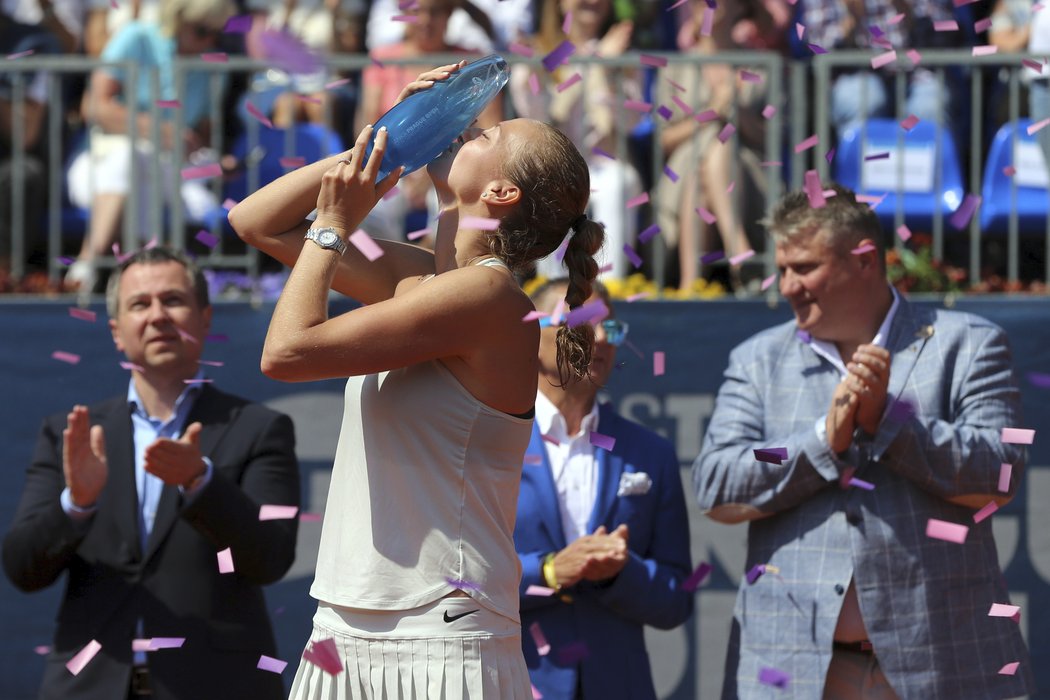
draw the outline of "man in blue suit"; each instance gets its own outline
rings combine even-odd
[[[876,215],[849,190],[836,186],[833,193],[791,192],[775,208],[770,222],[782,292],[796,318],[757,334],[733,350],[693,475],[698,500],[708,516],[721,522],[749,522],[747,560],[734,613],[723,698],[992,700],[1033,692],[1028,655],[1017,623],[989,615],[993,605],[1009,603],[988,513],[1011,499],[1021,481],[1024,449],[1001,439],[1004,428],[1021,426],[1020,398],[1005,332],[980,316],[912,306],[887,283],[882,234]],[[944,530],[965,531],[963,540],[945,540]]]
[[[546,700],[578,699],[647,699],[656,698],[642,632],[646,624],[668,630],[688,620],[693,607],[692,594],[680,589],[691,568],[687,514],[677,457],[671,442],[620,416],[607,404],[596,404],[596,396],[615,364],[616,347],[625,339],[627,325],[610,317],[596,326],[596,341],[588,378],[561,385],[556,362],[556,325],[541,329],[539,387],[533,436],[525,458],[514,538],[522,565],[521,614],[523,649],[533,685]],[[537,310],[552,313],[566,294],[567,280],[553,280],[532,293]],[[601,298],[613,313],[606,291],[598,285],[591,301]]]

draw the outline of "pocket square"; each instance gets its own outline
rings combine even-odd
[[[641,472],[634,473],[626,472],[621,475],[617,496],[619,497],[641,495],[647,494],[652,485],[652,481],[648,474]]]

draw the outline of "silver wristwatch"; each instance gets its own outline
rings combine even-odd
[[[347,245],[339,236],[334,228],[329,227],[309,228],[303,239],[312,241],[322,248],[336,251],[341,255],[345,254],[347,249]]]

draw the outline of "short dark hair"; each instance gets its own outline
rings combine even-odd
[[[107,312],[112,319],[119,315],[119,288],[121,276],[126,269],[135,264],[158,264],[168,262],[175,262],[183,265],[193,288],[198,307],[203,309],[210,306],[208,284],[202,270],[184,253],[162,246],[155,246],[138,250],[121,261],[111,274],[107,284],[106,295]]]
[[[835,192],[834,196],[827,197],[824,206],[813,208],[806,190],[798,190],[787,194],[776,204],[770,217],[765,223],[776,244],[790,241],[799,237],[807,237],[823,232],[830,247],[840,255],[847,255],[864,239],[871,239],[876,247],[880,264],[885,270],[885,235],[877,216],[867,203],[858,202],[855,191],[836,183],[822,184],[824,191],[830,190]]]

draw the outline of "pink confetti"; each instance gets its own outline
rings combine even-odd
[[[888,25],[893,26],[900,23],[907,16],[903,13],[899,13],[889,19],[887,23]]]
[[[1025,58],[1026,59],[1022,59],[1022,65],[1037,73],[1038,75],[1042,73],[1044,64],[1034,60]]]
[[[155,638],[150,639],[147,651],[154,651],[164,649],[181,648],[185,642],[185,638],[153,637]]]
[[[294,169],[302,167],[306,164],[306,159],[301,156],[289,156],[279,158],[279,163],[282,168],[287,169]]]
[[[230,547],[225,549],[217,552],[218,569],[221,574],[233,573],[235,569]]]
[[[582,76],[578,71],[556,86],[557,91],[560,93],[564,91],[582,80]]]
[[[220,164],[216,163],[212,163],[200,166],[193,166],[181,169],[181,176],[183,180],[191,180],[208,178],[213,177],[217,177],[222,175],[222,168]]]
[[[993,603],[990,608],[988,615],[990,617],[1001,617],[1012,618],[1020,612],[1019,606],[997,603]]]
[[[76,654],[66,665],[66,667],[72,675],[77,676],[83,669],[95,656],[101,650],[101,644],[97,641],[93,639]]]
[[[538,655],[545,656],[550,653],[550,645],[546,639],[540,627],[539,623],[534,621],[529,626],[529,632],[536,646]]]
[[[731,123],[726,123],[717,136],[719,141],[724,144],[736,133],[736,127]]]
[[[976,21],[973,28],[975,33],[982,33],[986,31],[991,27],[992,21],[990,17],[987,17]]]
[[[562,25],[562,33],[567,35],[570,33],[572,25],[572,17],[573,13],[570,11],[566,12]]]
[[[73,365],[79,364],[81,358],[79,355],[64,351],[57,350],[51,353],[51,357],[56,360]]]
[[[537,310],[533,310],[528,313],[522,318],[522,322],[529,322],[540,319],[540,318],[549,317],[549,314],[546,312],[542,312]]]
[[[315,513],[309,513],[305,512],[300,514],[299,522],[320,522],[322,519],[322,515]]]
[[[655,351],[653,354],[653,376],[661,376],[665,374],[665,353],[662,351]]]
[[[43,656],[49,654],[51,650],[51,646],[47,645],[37,645],[33,650],[35,654]]]
[[[281,674],[287,665],[287,662],[261,654],[257,664],[257,668],[262,670],[269,671],[274,673]]]
[[[891,50],[873,57],[870,62],[872,69],[876,70],[886,65],[895,61],[897,57],[896,50]]]
[[[500,219],[482,217],[466,216],[461,219],[459,224],[461,229],[477,229],[487,231],[497,230],[500,225]]]
[[[1019,662],[1012,662],[1004,665],[998,672],[998,674],[1003,675],[1015,675],[1015,674],[1019,667]]]
[[[609,308],[602,299],[596,299],[571,310],[565,317],[565,325],[571,328],[587,323],[595,323],[608,317],[610,312]]]
[[[409,24],[416,24],[420,21],[418,15],[413,15],[395,15],[390,17],[390,21],[395,22],[399,22]]]
[[[998,47],[994,45],[984,45],[980,46],[974,46],[972,49],[972,54],[974,57],[991,55],[998,53]]]
[[[650,199],[648,192],[644,192],[637,196],[630,199],[626,202],[626,208],[629,209],[648,203]]]
[[[767,104],[762,111],[762,116],[768,120],[773,118],[777,112],[777,108],[771,104]]]
[[[900,122],[900,126],[907,132],[909,132],[919,123],[920,119],[914,115],[910,115]]]
[[[189,343],[194,344],[199,344],[198,339],[180,327],[176,327],[176,330],[182,340]]]
[[[707,37],[711,36],[715,11],[713,7],[709,5],[704,7],[704,12],[701,23],[701,28],[700,35]]]
[[[744,252],[730,258],[729,259],[730,265],[739,265],[744,261],[754,256],[756,252],[752,249]]]
[[[6,60],[16,60],[20,58],[26,57],[34,54],[35,50],[27,50],[25,51],[9,54],[6,56]]]
[[[930,538],[937,539],[960,544],[964,543],[968,532],[967,526],[931,518],[927,522],[926,536]]]
[[[415,231],[411,232],[406,235],[407,240],[414,241],[425,237],[431,233],[431,231],[429,228],[425,228]]]
[[[629,296],[625,299],[628,303],[632,303],[641,299],[649,297],[652,293],[648,291],[644,291]]]
[[[181,107],[181,102],[178,100],[156,100],[155,104],[159,108],[177,108]]]
[[[1007,165],[1002,168],[1003,174],[1007,177],[1013,177],[1016,173],[1016,167],[1012,165]]]
[[[302,658],[307,661],[317,666],[330,675],[337,675],[343,671],[343,663],[339,657],[334,639],[330,638],[312,642],[309,648],[303,653]]]
[[[699,123],[705,123],[711,121],[716,121],[721,118],[719,113],[712,108],[698,114],[694,118]]]
[[[851,250],[851,254],[856,255],[860,255],[877,249],[873,244],[869,243],[858,247]]]
[[[231,198],[227,198],[222,202],[222,207],[227,210],[234,208],[238,203],[238,201]]]
[[[947,20],[941,20],[933,22],[934,30],[937,32],[947,32],[958,31],[959,28],[956,20],[952,19]]]
[[[998,491],[1002,493],[1006,493],[1009,491],[1012,472],[1012,464],[1008,463],[1002,463],[1001,465],[998,483]]]
[[[640,54],[639,59],[641,64],[654,67],[667,67],[667,59],[663,57],[654,56],[646,54]]]
[[[623,251],[626,256],[635,268],[641,267],[643,260],[629,244],[624,244]]]
[[[1018,444],[1029,445],[1033,444],[1034,440],[1035,431],[1031,429],[1009,428],[1002,428],[1001,441],[1007,444]]]
[[[909,59],[912,63],[914,67],[918,66],[922,59],[922,55],[918,50],[914,49],[909,49],[906,53]]]
[[[524,44],[517,42],[512,42],[508,47],[510,51],[516,54],[528,58],[530,58],[535,54],[532,48]]]
[[[184,379],[183,383],[187,385],[196,385],[211,384],[215,380],[206,378],[199,379]]]
[[[268,128],[273,129],[274,127],[271,121],[249,100],[245,104],[246,111],[254,118]]]
[[[703,219],[706,224],[710,225],[715,223],[716,219],[715,215],[703,206],[696,207],[697,214]]]
[[[228,63],[228,55],[223,52],[210,52],[200,54],[200,58],[206,62],[217,63]]]
[[[712,565],[706,562],[701,562],[698,566],[682,584],[681,589],[688,592],[694,592],[704,581],[713,569]]]
[[[363,229],[359,229],[349,236],[349,242],[363,254],[370,262],[374,261],[383,255],[383,250]]]
[[[760,286],[760,291],[765,291],[775,282],[777,278],[777,273],[764,278]]]
[[[974,514],[973,519],[976,524],[987,518],[998,510],[998,505],[993,501],[991,501]]]
[[[759,74],[743,69],[739,70],[739,75],[742,81],[746,82],[755,83],[763,83],[763,77]]]
[[[796,35],[799,40],[802,40],[805,33],[806,28],[803,24],[796,22],[795,27]]]
[[[624,108],[633,111],[641,113],[649,113],[652,109],[652,104],[647,102],[628,99],[623,104]]]
[[[349,78],[342,78],[327,83],[323,86],[325,90],[332,90],[336,88],[341,87],[350,83],[351,82]]]
[[[145,369],[139,365],[129,362],[125,361],[121,361],[119,364],[121,368],[131,371],[137,371],[141,372]]]
[[[526,588],[525,595],[549,597],[554,594],[555,590],[546,586],[530,585]]]
[[[95,323],[97,316],[96,312],[76,307],[69,307],[68,312],[71,317],[81,320]]]
[[[131,646],[133,652],[145,652],[150,651],[150,645],[152,641],[151,639],[143,639],[139,638],[134,640],[133,638]]]
[[[817,145],[819,141],[818,135],[814,134],[795,145],[794,150],[795,154],[801,153]]]
[[[592,430],[589,434],[589,440],[590,444],[608,451],[612,451],[616,441],[614,437],[602,434]]]
[[[528,79],[528,84],[531,92],[533,96],[539,95],[541,87],[539,81],[537,74],[531,73]]]
[[[268,504],[260,506],[259,517],[259,521],[293,519],[297,516],[299,508],[297,506],[285,505],[273,505]]]
[[[1047,118],[1029,125],[1026,129],[1026,131],[1029,136],[1033,135],[1044,128],[1050,125],[1050,118]]]
[[[897,233],[901,240],[906,242],[912,237],[912,233],[906,225],[902,224],[897,229]]]
[[[198,360],[199,365],[200,364],[217,367],[223,367],[225,362],[220,361]]]

